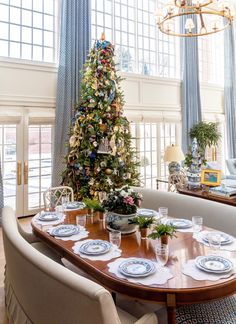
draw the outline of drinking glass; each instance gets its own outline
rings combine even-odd
[[[221,237],[220,233],[209,233],[207,236],[210,248],[211,248],[216,251],[220,249],[221,245]]]
[[[203,222],[203,218],[200,216],[193,216],[192,219],[193,232],[196,233],[200,232],[202,229]]]
[[[109,239],[110,243],[111,243],[119,248],[121,243],[121,232],[117,230],[112,230],[114,231],[110,231],[109,234]]]
[[[65,215],[64,214],[64,206],[62,205],[57,205],[55,209],[56,213],[60,215],[61,216]]]
[[[166,207],[160,207],[159,210],[159,217],[161,218],[161,222],[164,223],[167,221],[168,213],[168,208]]]
[[[157,263],[161,266],[159,267],[164,267],[168,260],[169,254],[169,248],[167,244],[165,244],[159,243],[155,248],[156,257]]]
[[[81,227],[85,228],[86,224],[86,213],[85,215],[79,214],[80,215],[76,215],[76,225]]]
[[[61,201],[62,205],[65,205],[70,202],[69,196],[62,196]]]

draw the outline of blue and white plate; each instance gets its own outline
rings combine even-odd
[[[158,217],[159,215],[160,214],[156,211],[151,209],[141,208],[143,209],[139,209],[137,210],[137,214],[138,216],[153,217]]]
[[[213,256],[200,256],[195,259],[195,263],[197,267],[201,270],[212,273],[218,273],[218,274],[230,272],[232,270],[233,266],[232,262],[229,260],[220,256],[216,256],[212,255]]]
[[[140,258],[129,258],[121,263],[119,266],[119,270],[123,275],[131,277],[144,277],[148,276],[152,274],[156,271],[156,268],[153,262],[149,260]]]
[[[52,221],[59,220],[59,215],[55,212],[41,212],[39,216],[38,215],[38,220],[43,221]]]
[[[191,221],[187,219],[169,219],[168,221],[167,219],[167,224],[171,225],[176,227],[176,229],[184,229],[192,227],[192,221]]]
[[[107,241],[101,240],[92,240],[81,245],[79,249],[80,252],[87,255],[98,255],[107,253],[111,248],[112,246],[112,244]]]
[[[82,209],[86,208],[86,207],[85,203],[78,201],[72,201],[74,202],[69,202],[65,204],[63,204],[64,208],[67,209],[71,210],[76,209]]]
[[[233,239],[232,236],[229,235],[225,233],[221,232],[209,232],[211,233],[207,233],[203,235],[202,239],[207,243],[209,243],[209,235],[220,235],[221,237],[221,245],[226,245],[232,243]]]
[[[68,224],[70,225],[61,225],[53,229],[50,234],[53,236],[64,237],[72,236],[73,235],[78,234],[79,230],[79,228],[77,226]]]

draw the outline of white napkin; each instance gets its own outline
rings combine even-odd
[[[166,283],[170,278],[174,278],[171,272],[168,267],[160,267],[156,262],[152,262],[155,264],[156,268],[156,272],[149,276],[145,277],[134,278],[125,276],[119,272],[118,268],[121,262],[125,261],[127,259],[123,258],[120,258],[108,264],[109,272],[113,273],[118,277],[124,279],[126,279],[131,282],[135,283],[139,283],[145,285],[162,285]]]
[[[85,227],[79,226],[79,232],[77,234],[66,237],[64,237],[54,236],[55,239],[59,239],[65,241],[69,241],[69,240],[73,241],[77,241],[82,239],[88,237],[89,232],[85,230],[87,229],[83,228]],[[51,234],[53,229],[55,229],[55,227],[52,227],[47,230],[48,233]]]
[[[231,276],[232,274],[236,273],[236,261],[233,262],[232,260],[230,261],[234,263],[234,267],[233,268],[230,272],[222,274],[209,273],[201,270],[197,268],[197,267],[195,264],[195,260],[192,259],[183,265],[182,270],[182,271],[184,274],[189,276],[196,280],[203,280],[216,281],[223,278],[227,278]]]
[[[87,240],[83,240],[82,242],[76,242],[72,248],[74,252],[74,253],[78,254],[82,257],[91,260],[95,261],[96,260],[103,261],[107,261],[111,259],[116,258],[120,256],[122,251],[119,249],[114,245],[112,245],[111,249],[107,253],[99,255],[88,255],[84,254],[79,251],[81,245],[87,242],[92,241],[91,239]]]
[[[209,231],[206,230],[202,231],[193,235],[193,238],[197,240],[199,242],[207,246],[209,246],[209,244],[203,240],[203,237],[207,234],[211,232],[212,232],[212,231]],[[221,245],[220,250],[232,251],[236,251],[236,240],[234,237],[232,243],[224,245]],[[214,232],[216,232],[217,231],[213,231]],[[218,232],[220,232],[219,230]]]
[[[190,228],[182,229],[176,229],[176,231],[181,232],[188,232],[193,233],[193,227],[188,227]]]
[[[38,219],[39,215],[38,213],[37,215],[35,215],[32,219],[33,222],[40,225],[46,225],[44,226],[53,225],[57,225],[63,222],[64,222],[65,218],[65,215],[61,214],[58,214],[59,219],[58,220],[50,221],[42,221]]]

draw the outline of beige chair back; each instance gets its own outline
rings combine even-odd
[[[13,210],[9,207],[4,207],[2,216],[4,248],[6,259],[5,291],[6,293],[6,306],[10,323],[19,324],[25,323],[44,324],[89,324],[93,323],[106,324],[121,324],[117,311],[110,293],[101,286],[89,280],[74,273],[51,260],[36,250],[22,238],[18,231],[16,220]]]

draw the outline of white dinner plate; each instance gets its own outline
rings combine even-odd
[[[51,234],[52,236],[65,237],[71,236],[77,234],[79,232],[79,228],[77,226],[68,224],[69,225],[61,225],[55,228],[51,231]]]
[[[38,220],[43,221],[54,221],[59,219],[59,215],[55,212],[41,212],[39,216],[38,215]]]
[[[156,211],[151,209],[141,208],[143,209],[138,209],[137,211],[137,215],[140,216],[151,217],[155,217],[159,216],[159,213]]]
[[[209,243],[209,235],[216,234],[221,236],[221,245],[226,245],[232,243],[233,239],[231,236],[225,233],[221,232],[208,232],[210,233],[205,233],[202,238],[205,242]]]
[[[176,227],[176,229],[184,229],[192,227],[192,221],[191,221],[187,219],[169,219],[168,221],[167,219],[167,224],[171,225]]]
[[[123,275],[131,277],[144,277],[148,276],[152,274],[156,271],[156,268],[153,262],[149,260],[140,258],[129,258],[122,262],[119,266],[119,270]]]
[[[110,242],[102,240],[92,240],[81,245],[79,249],[80,252],[87,255],[98,255],[107,253],[111,248],[112,246]]]
[[[71,210],[76,209],[83,209],[87,206],[82,202],[78,201],[72,201],[74,202],[69,202],[65,204],[63,204],[64,208],[67,209]]]
[[[198,268],[204,271],[212,273],[220,273],[218,274],[230,272],[232,270],[233,266],[232,262],[229,260],[220,256],[217,256],[213,255],[211,256],[200,256],[195,259],[195,263]]]

